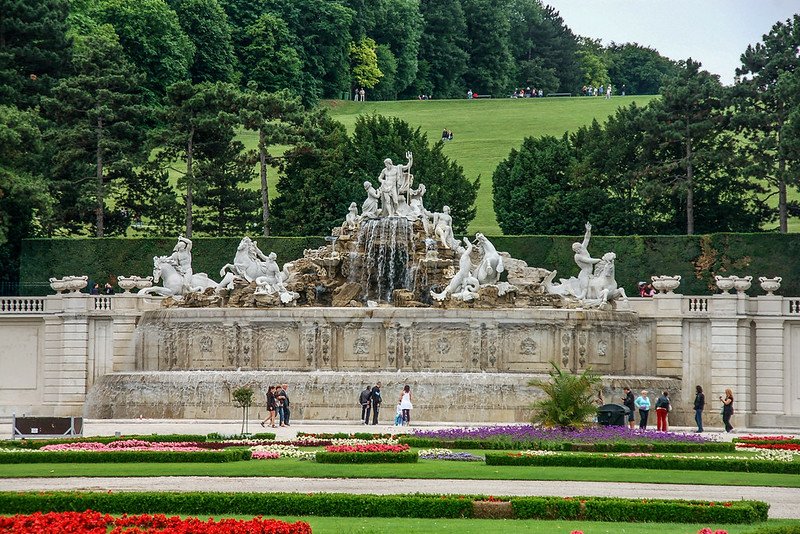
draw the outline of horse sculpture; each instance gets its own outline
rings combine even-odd
[[[153,277],[154,283],[162,282],[162,287],[156,286],[144,289],[138,293],[141,295],[182,296],[192,292],[202,292],[208,288],[217,288],[217,283],[210,279],[206,273],[196,273],[191,276],[190,282],[186,284],[183,277],[176,269],[174,260],[167,256],[155,256],[153,259]]]
[[[623,288],[619,287],[615,279],[615,263],[616,255],[611,251],[602,256],[601,260],[595,265],[594,273],[589,279],[584,298],[580,299],[581,305],[588,308],[601,307],[611,301],[621,299],[627,302],[627,296]],[[557,272],[553,270],[542,282],[546,292],[551,294],[574,297],[582,288],[577,287],[579,280],[573,277],[567,280],[561,279],[561,284],[552,284]]]
[[[480,285],[484,285],[497,284],[500,279],[500,275],[505,269],[502,258],[492,243],[481,233],[476,233],[476,242],[483,252],[483,258],[473,274],[478,281]]]

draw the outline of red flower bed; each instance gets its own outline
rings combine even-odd
[[[135,515],[116,518],[110,515],[88,510],[84,512],[36,513],[28,515],[0,516],[0,532],[19,534],[52,534],[68,532],[72,534],[143,534],[147,533],[174,534],[311,534],[311,526],[304,522],[289,523],[271,519],[256,518],[249,520],[224,519],[217,521],[210,519],[206,522],[193,518],[167,517],[163,514],[151,515]]]
[[[792,436],[788,436],[780,435],[772,436],[750,435],[742,436],[738,441],[788,441],[794,439]]]
[[[326,452],[355,453],[370,453],[375,452],[379,453],[388,452],[404,452],[409,450],[409,445],[367,444],[361,444],[357,445],[326,446]]]

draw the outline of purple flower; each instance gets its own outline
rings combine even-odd
[[[648,430],[630,429],[626,427],[610,426],[602,426],[571,430],[556,428],[535,427],[527,424],[520,425],[508,425],[455,428],[436,430],[414,430],[415,437],[447,440],[473,439],[480,440],[491,440],[519,442],[549,441],[590,443],[623,441],[636,443],[657,442],[702,443],[710,441],[703,436],[698,434],[688,434]]]

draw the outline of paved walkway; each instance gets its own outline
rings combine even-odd
[[[107,491],[188,491],[229,492],[323,492],[361,494],[404,494],[408,493],[516,495],[535,496],[612,496],[626,498],[693,499],[721,502],[744,499],[770,502],[770,518],[800,519],[800,489],[790,488],[728,486],[697,486],[666,484],[612,483],[597,482],[422,479],[334,479],[267,477],[177,477],[126,477],[122,478],[96,477],[2,479],[0,486],[4,491],[86,490]]]

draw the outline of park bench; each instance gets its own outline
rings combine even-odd
[[[571,93],[567,92],[563,92],[565,93],[549,93],[545,96],[550,97],[557,97],[572,96]]]
[[[12,418],[12,439],[23,438],[46,438],[63,437],[82,436],[83,417],[18,417],[14,414]]]

